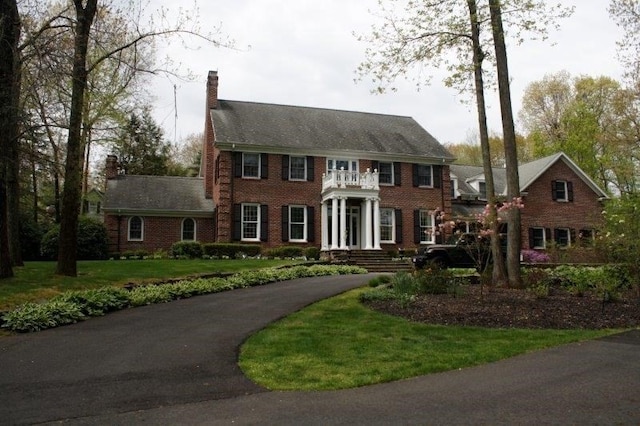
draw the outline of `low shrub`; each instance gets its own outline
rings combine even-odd
[[[449,287],[453,280],[453,274],[449,269],[439,268],[434,266],[434,267],[429,268],[417,271],[414,276],[416,292],[422,294],[445,294],[450,292]]]
[[[78,222],[77,241],[77,254],[78,260],[97,260],[106,259],[108,255],[108,240],[106,227],[103,223],[95,219],[84,217],[80,217]],[[46,259],[52,260],[57,258],[58,250],[58,244],[60,228],[59,225],[55,225],[43,236],[40,247],[41,255]]]
[[[377,287],[391,282],[391,276],[387,275],[380,275],[371,279],[368,284],[371,287]]]
[[[64,293],[44,303],[28,303],[4,315],[2,327],[18,332],[36,331],[76,322],[92,316],[98,316],[114,310],[165,302],[173,300],[239,288],[261,285],[273,282],[306,277],[343,274],[360,274],[368,272],[361,267],[346,265],[312,265],[278,269],[268,268],[252,271],[243,271],[226,278],[214,277],[180,281],[176,283],[133,287],[130,291],[120,288],[110,287]]]
[[[170,252],[172,256],[180,258],[197,259],[202,258],[203,254],[203,248],[201,243],[193,241],[181,241],[174,243],[171,247]]]
[[[307,247],[304,251],[304,255],[307,259],[312,260],[319,260],[321,252],[319,248],[317,247]]]
[[[304,248],[296,246],[283,246],[279,247],[267,250],[268,251],[264,254],[269,257],[286,258],[293,258],[302,257],[304,252]]]
[[[530,263],[535,264],[542,263],[546,263],[550,262],[551,258],[547,253],[536,250],[531,249],[522,250],[522,258],[524,263]]]
[[[202,245],[203,254],[210,257],[219,258],[227,257],[233,259],[238,257],[237,255],[240,251],[250,257],[255,257],[259,255],[261,251],[261,246],[254,244],[222,243],[206,243]]]

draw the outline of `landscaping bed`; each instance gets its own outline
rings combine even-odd
[[[574,295],[561,288],[552,288],[546,296],[540,297],[530,290],[498,288],[484,286],[481,293],[481,286],[477,284],[467,284],[460,287],[456,294],[415,294],[408,303],[393,299],[385,300],[368,300],[363,303],[380,312],[402,317],[413,321],[434,324],[500,328],[597,329],[630,328],[640,326],[640,300],[630,291],[621,293],[616,300],[603,302],[603,298],[590,293],[580,296]]]

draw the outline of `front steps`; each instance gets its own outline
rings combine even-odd
[[[350,251],[332,252],[332,258],[365,268],[370,272],[410,272],[413,268],[410,257],[405,257],[401,259],[392,259],[387,252],[379,250],[348,250]]]

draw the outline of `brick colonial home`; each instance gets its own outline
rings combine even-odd
[[[593,237],[595,231],[602,222],[601,213],[603,208],[602,201],[607,198],[607,194],[564,153],[559,153],[518,166],[520,189],[524,207],[521,211],[522,237],[522,249],[547,249],[550,245],[563,246],[580,245]],[[482,212],[486,201],[486,192],[483,167],[451,165],[452,209],[453,217],[472,224],[475,214]],[[493,170],[496,192],[506,196],[506,174],[504,169],[497,168]]]
[[[204,141],[200,178],[133,176],[118,174],[116,157],[107,159],[107,185],[103,210],[113,253],[141,248],[150,251],[169,248],[176,241],[225,242],[259,244],[266,248],[282,246],[318,247],[327,252],[412,249],[439,241],[435,214],[439,210],[459,218],[468,217],[482,205],[482,168],[452,165],[454,158],[438,141],[410,117],[271,104],[223,100],[218,98],[218,74],[212,71],[208,74]],[[547,230],[554,230],[560,241],[571,239],[573,230],[586,231],[593,229],[600,209],[598,200],[606,195],[564,154],[554,156],[521,166],[520,173],[526,208],[523,214],[523,232],[532,232],[531,247],[542,247],[551,238]],[[576,215],[577,208],[586,215]]]

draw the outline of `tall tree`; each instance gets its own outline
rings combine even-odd
[[[609,13],[614,20],[624,31],[622,39],[618,41],[618,45],[621,62],[625,67],[627,80],[634,86],[636,90],[640,90],[640,0],[610,0]]]
[[[6,278],[13,275],[9,244],[9,227],[7,186],[11,178],[10,163],[17,148],[18,133],[19,63],[17,59],[17,50],[20,34],[20,21],[16,0],[0,0],[0,152],[0,278]]]
[[[489,0],[492,28],[496,59],[503,134],[507,183],[507,196],[508,200],[520,199],[520,190],[515,127],[512,108],[510,89],[510,83],[506,45],[502,17],[502,9],[500,0]],[[506,266],[510,285],[518,287],[521,285],[520,259],[521,239],[521,221],[519,208],[512,208],[507,211],[508,218]]]
[[[87,67],[87,55],[90,32],[97,9],[97,0],[87,0],[85,5],[82,0],[74,0],[76,15],[76,20],[74,28],[74,48],[72,80],[72,92],[67,143],[67,155],[65,165],[65,179],[62,202],[58,257],[56,273],[62,275],[77,276],[77,237],[78,215],[81,203],[82,165],[83,154],[82,145],[82,134],[84,95],[86,89],[88,72]]]

